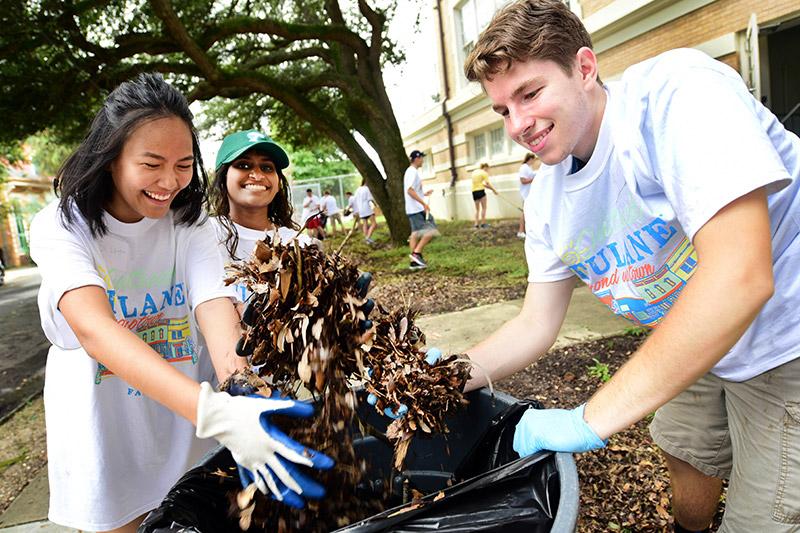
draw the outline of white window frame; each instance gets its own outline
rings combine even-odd
[[[489,4],[493,5],[492,15],[499,9],[512,0],[463,0],[455,5],[453,12],[454,27],[456,36],[457,64],[462,65],[474,46],[479,35],[488,25],[492,17],[483,13],[479,13],[479,3],[483,3],[484,11]],[[476,25],[474,29],[475,35],[468,38],[465,35],[464,28],[465,14],[469,15],[469,20],[474,21]],[[457,76],[459,87],[466,86],[468,82],[463,75]]]
[[[496,123],[472,132],[468,134],[469,149],[469,164],[477,164],[483,161],[503,161],[509,158],[512,154],[515,146],[512,140],[507,136],[504,128],[501,123]],[[480,154],[478,150],[482,144],[484,153]],[[500,143],[496,142],[499,135]]]
[[[471,141],[470,143],[472,148],[471,152],[472,158],[472,162],[479,162],[488,158],[489,152],[488,153],[489,147],[486,138],[486,131],[480,131],[471,135]],[[479,146],[483,147],[482,150],[479,154]]]

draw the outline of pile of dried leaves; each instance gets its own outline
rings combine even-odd
[[[252,259],[229,266],[227,283],[244,283],[253,294],[242,317],[247,330],[238,350],[251,354],[248,359],[259,375],[239,375],[267,396],[275,390],[294,399],[309,391],[320,409],[313,421],[278,420],[291,437],[334,458],[337,464],[330,472],[314,473],[326,487],[327,497],[319,502],[310,501],[307,509],[297,511],[262,497],[239,499],[244,525],[269,525],[283,531],[324,531],[356,521],[382,509],[380,501],[366,502],[354,495],[366,465],[355,456],[351,431],[356,404],[353,382],[358,381],[377,398],[376,409],[408,407],[408,413],[390,424],[387,435],[395,446],[394,465],[400,469],[412,438],[418,431],[429,434],[448,431],[443,419],[466,402],[461,391],[469,376],[470,362],[455,355],[443,357],[433,366],[425,363],[425,336],[414,324],[415,313],[409,309],[389,311],[378,304],[370,316],[373,304],[365,295],[369,280],[338,252],[327,254],[314,244],[303,246],[296,240],[286,244],[268,239],[257,243]]]

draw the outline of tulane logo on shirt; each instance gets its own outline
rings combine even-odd
[[[195,365],[197,361],[197,351],[191,335],[191,329],[188,315],[180,318],[160,318],[142,323],[142,327],[134,332],[155,351],[161,355],[169,363],[178,363],[188,361]],[[94,383],[99,384],[105,378],[114,374],[98,361],[98,367]]]
[[[674,226],[657,217],[637,230],[629,231],[613,241],[608,242],[587,259],[570,265],[570,269],[589,286],[590,290],[615,313],[626,318],[639,325],[653,327],[662,320],[693,273],[697,263],[697,254],[687,237]]]
[[[167,307],[179,307],[186,304],[186,300],[185,291],[183,283],[176,283],[168,289],[155,294],[146,291],[144,295],[134,300],[128,296],[113,289],[108,289],[107,293],[112,312],[116,315],[120,312],[125,319],[128,319],[152,315],[164,310]]]

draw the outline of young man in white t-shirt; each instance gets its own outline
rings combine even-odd
[[[338,223],[339,228],[343,233],[344,229],[341,212],[334,196],[330,194],[330,190],[325,190],[323,194],[322,205],[324,205],[324,210],[326,218],[331,224],[331,231],[334,236],[337,233],[336,228]]]
[[[357,220],[360,220],[365,242],[371,246],[376,242],[371,238],[373,233],[377,228],[377,222],[374,209],[374,200],[369,189],[364,179],[361,185],[357,189],[354,195],[354,214]]]
[[[406,213],[409,219],[411,230],[409,241],[410,251],[410,269],[422,269],[427,267],[427,262],[423,259],[422,251],[431,239],[439,234],[435,224],[429,214],[430,208],[424,197],[432,195],[432,190],[423,192],[419,170],[423,163],[425,154],[418,150],[414,150],[409,154],[410,164],[404,175],[404,192]]]
[[[675,50],[630,67],[618,82],[602,85],[588,32],[567,6],[557,0],[522,0],[504,7],[482,34],[464,65],[467,79],[480,82],[511,138],[543,161],[525,204],[529,284],[521,313],[467,353],[497,379],[524,368],[548,351],[563,321],[577,276],[615,313],[655,330],[632,357],[587,403],[573,410],[528,410],[516,428],[513,446],[524,456],[542,449],[580,453],[605,446],[607,438],[657,410],[650,432],[663,451],[671,474],[676,531],[704,530],[715,515],[724,478],[729,480],[723,531],[798,531],[800,515],[800,283],[796,273],[800,257],[800,138],[784,129],[774,115],[750,95],[738,73],[695,50]],[[468,388],[484,385],[485,378],[477,372]],[[731,157],[732,151],[745,148],[747,157]]]

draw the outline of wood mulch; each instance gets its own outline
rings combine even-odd
[[[580,497],[579,532],[617,532],[672,531],[673,521],[670,511],[670,486],[666,467],[658,448],[653,442],[647,429],[649,417],[626,430],[613,435],[606,449],[575,455],[579,475]],[[497,388],[516,397],[537,399],[546,407],[572,408],[585,402],[602,384],[601,378],[591,376],[588,369],[598,366],[594,359],[607,366],[612,375],[643,342],[644,338],[628,335],[581,343],[561,349],[551,351],[533,365],[499,382]],[[724,501],[714,521],[714,529],[719,526],[724,506]]]

